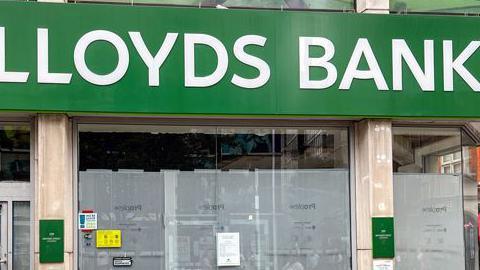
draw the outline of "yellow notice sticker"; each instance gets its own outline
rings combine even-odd
[[[96,233],[96,247],[99,248],[120,248],[122,245],[122,235],[121,230],[97,230]]]

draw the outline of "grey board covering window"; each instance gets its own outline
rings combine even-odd
[[[79,269],[111,269],[112,257],[127,256],[134,260],[133,269],[217,269],[215,234],[223,232],[240,232],[241,265],[227,269],[276,270],[351,270],[350,202],[348,132],[347,128],[228,128],[188,127],[184,128],[158,127],[142,132],[118,126],[110,127],[80,129],[79,211],[90,209],[99,214],[99,229],[122,229],[123,248],[107,250],[94,248],[95,236],[90,240],[79,234]]]

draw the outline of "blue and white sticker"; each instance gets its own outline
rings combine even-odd
[[[79,216],[79,223],[78,221],[79,226],[79,230],[96,230],[97,228],[97,213],[80,213]]]

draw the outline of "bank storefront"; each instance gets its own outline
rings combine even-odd
[[[61,269],[151,269],[348,270],[373,269],[428,270],[479,270],[478,200],[480,140],[480,95],[477,17],[410,15],[406,16],[272,10],[231,10],[203,8],[2,2],[0,6],[0,207],[0,270]]]

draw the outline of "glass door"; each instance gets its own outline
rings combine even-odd
[[[33,226],[31,224],[31,204],[33,187],[30,180],[31,176],[30,166],[31,162],[31,143],[30,128],[28,123],[20,123],[6,122],[0,124],[0,270],[29,270],[33,269],[32,265],[33,257],[33,245],[29,244],[34,240],[31,238]]]
[[[0,270],[30,270],[30,235],[31,231],[30,218],[30,202],[26,201],[8,201],[0,199]]]

